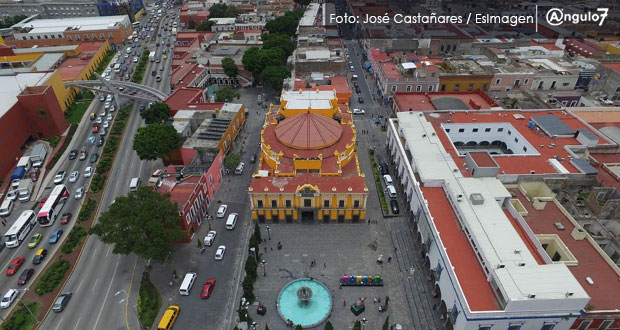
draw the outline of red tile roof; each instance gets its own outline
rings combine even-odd
[[[497,165],[493,159],[488,152],[470,152],[470,155],[478,167],[496,167]]]
[[[448,255],[449,260],[453,267],[460,286],[465,296],[467,303],[472,311],[482,311],[501,310],[500,306],[497,304],[493,290],[469,242],[465,236],[456,217],[451,205],[448,200],[443,189],[439,187],[421,187],[424,197],[428,202],[428,206],[439,235]]]
[[[449,96],[460,99],[470,110],[483,110],[498,106],[487,94],[482,91],[477,91],[473,92],[435,92],[431,93],[419,92],[397,93],[394,96],[394,100],[399,111],[409,111],[410,108],[414,111],[420,111],[437,110],[432,101],[438,98]]]
[[[279,141],[290,147],[300,149],[317,149],[326,147],[335,143],[342,137],[343,128],[338,122],[331,118],[309,112],[301,114],[295,115],[280,122],[275,129],[275,134]]]
[[[158,192],[163,194],[169,192],[171,196],[170,195],[170,200],[177,203],[179,206],[179,210],[183,210],[183,207],[187,202],[189,198],[195,189],[201,178],[200,176],[192,176],[185,178],[182,182],[178,183],[175,176],[170,176],[162,180],[162,186],[158,188]]]
[[[620,301],[617,295],[620,290],[620,277],[613,267],[607,263],[593,242],[586,239],[580,240],[573,239],[571,234],[575,226],[553,202],[548,202],[543,210],[536,210],[531,203],[517,189],[510,189],[526,208],[528,215],[525,220],[535,234],[557,234],[578,261],[578,265],[568,267],[587,293],[591,297],[590,304],[595,306],[595,310],[620,310]],[[558,230],[555,226],[556,221],[564,224],[565,230]],[[594,284],[590,285],[586,281],[587,276],[593,279]]]

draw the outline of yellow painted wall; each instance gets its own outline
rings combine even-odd
[[[145,9],[143,8],[139,10],[134,16],[136,21],[140,20],[145,13]]]
[[[3,39],[1,35],[0,38],[0,44],[5,45],[6,45],[5,41]]]
[[[492,76],[479,76],[457,75],[441,75],[440,78],[440,91],[444,91],[448,92],[459,91],[463,92],[470,91],[469,86],[471,84],[473,84],[473,88],[470,90],[475,90],[479,89],[486,90],[490,84]],[[459,89],[457,91],[456,88],[457,83],[459,85]],[[443,85],[445,85],[445,90],[443,89]]]
[[[63,112],[65,111],[73,98],[73,94],[71,89],[65,87],[62,79],[58,71],[55,71],[51,77],[50,77],[46,83],[46,85],[50,85],[54,91]]]
[[[598,43],[598,45],[606,49],[607,52],[612,55],[620,55],[620,47],[619,47],[616,45],[604,43]]]
[[[5,63],[26,62],[33,62],[39,59],[43,54],[42,52],[39,52],[35,53],[29,53],[10,56],[6,56],[0,57],[0,63]]]
[[[236,115],[231,122],[226,131],[222,136],[218,144],[218,149],[224,150],[225,154],[233,145],[236,137],[239,133],[245,121],[245,107],[243,104],[240,109]],[[229,141],[227,144],[227,148],[224,148],[225,141]],[[233,125],[235,127],[233,130]]]

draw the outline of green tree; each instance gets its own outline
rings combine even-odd
[[[185,235],[178,225],[179,219],[178,205],[170,200],[170,194],[160,194],[150,188],[143,186],[136,191],[130,193],[126,196],[117,197],[114,203],[110,205],[107,211],[102,214],[97,224],[90,230],[100,238],[102,242],[114,245],[113,253],[118,254],[127,254],[134,253],[144,259],[166,260],[170,255],[173,242],[181,240]]]
[[[231,88],[226,86],[216,90],[216,102],[230,102],[234,100],[236,98],[240,98],[240,93]]]
[[[237,17],[241,12],[239,8],[233,5],[219,4],[215,4],[208,8],[210,9],[209,10],[210,18],[234,17]]]
[[[294,0],[294,2],[302,6],[306,6],[311,3],[311,0]]]
[[[271,33],[267,34],[263,34],[261,38],[263,45],[263,49],[279,48],[283,50],[285,57],[289,57],[293,52],[295,48],[294,44],[289,36],[283,33]]]
[[[269,325],[266,325],[264,330],[270,330],[268,326]]]
[[[179,146],[180,139],[176,131],[172,125],[166,124],[152,124],[139,128],[134,138],[133,147],[141,160],[155,160],[168,155]]]
[[[285,17],[290,17],[294,19],[295,21],[299,22],[299,20],[303,17],[304,11],[303,9],[297,9],[297,10],[285,12]]]
[[[389,330],[389,316],[387,316],[382,328],[382,330]]]
[[[303,327],[302,326],[298,324],[297,326],[296,324],[295,330],[303,330]]]
[[[271,33],[284,33],[290,36],[295,35],[297,28],[298,23],[292,15],[285,15],[270,21],[266,23],[265,28]]]
[[[261,56],[260,54],[261,63],[264,69],[269,66],[273,66],[282,65],[286,63],[286,58],[284,50],[280,48],[271,48],[269,49],[261,50]]]
[[[236,169],[236,167],[240,164],[241,160],[241,158],[239,154],[234,153],[230,153],[225,157],[224,161],[224,165],[227,169],[232,170]]]
[[[157,124],[164,123],[169,117],[170,113],[170,109],[166,103],[156,102],[148,108],[144,110],[139,115],[144,119],[146,124]]]
[[[222,61],[222,66],[225,73],[227,75],[230,77],[234,77],[237,76],[238,72],[238,68],[233,59],[229,57],[225,57]]]
[[[330,321],[327,321],[325,325],[324,330],[334,330],[333,326]]]
[[[281,66],[269,66],[265,68],[262,75],[264,80],[268,82],[276,89],[282,88],[283,80],[287,78],[291,75],[290,71],[287,67],[279,65]]]
[[[353,330],[361,330],[361,324],[360,320],[356,320],[353,327]]]
[[[247,70],[253,73],[256,78],[261,73],[264,68],[261,61],[261,50],[257,47],[249,47],[244,53],[242,60],[243,67]]]
[[[196,22],[192,19],[190,19],[188,23],[189,30],[190,29],[195,29],[196,27]]]
[[[26,15],[20,14],[21,15],[16,15],[12,17],[7,17],[4,21],[0,21],[0,28],[8,28],[15,24],[19,23],[19,22],[28,17]]]
[[[211,31],[211,28],[214,23],[213,21],[204,21],[200,23],[196,29],[196,31],[202,31],[200,32],[207,31]]]

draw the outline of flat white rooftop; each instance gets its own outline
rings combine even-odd
[[[335,91],[287,91],[282,95],[282,100],[287,102],[286,108],[291,109],[306,109],[310,108],[315,109],[326,109],[331,108],[331,100],[336,98]]]
[[[35,72],[33,73],[29,72],[27,73],[20,73],[15,75],[5,76],[0,76],[0,86],[4,86],[0,90],[0,109],[0,117],[4,116],[9,109],[18,101],[17,96],[27,87],[39,86],[43,85],[53,73],[51,72]]]
[[[31,27],[32,29],[28,33],[32,34],[58,32],[63,32],[68,28],[78,27],[79,32],[80,31],[104,30],[109,29],[117,24],[123,23],[128,24],[129,20],[128,15],[119,15],[115,16],[106,16],[84,17],[65,18],[55,19],[36,19],[19,26],[24,28]]]
[[[300,20],[299,26],[314,26],[315,24],[315,19],[317,15],[320,8],[320,4],[316,3],[310,3],[306,9],[301,19]]]

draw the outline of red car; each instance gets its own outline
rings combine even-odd
[[[38,181],[39,173],[38,169],[33,169],[30,173],[30,179],[34,182]]]
[[[99,129],[99,125],[98,124],[94,124],[92,127],[92,133],[98,133]]]
[[[6,271],[6,275],[8,276],[12,276],[16,274],[16,273],[23,264],[24,262],[24,258],[23,256],[19,256],[12,260]]]
[[[205,283],[202,288],[200,295],[201,298],[204,299],[208,299],[216,283],[216,280],[213,278],[209,278]]]
[[[44,205],[48,198],[46,197],[47,198],[43,198],[40,202],[38,207],[39,207],[40,210]]]
[[[72,214],[73,213],[67,212],[62,214],[60,223],[62,224],[66,224],[71,220]]]
[[[34,274],[35,272],[35,270],[31,268],[27,269],[25,269],[21,274],[18,280],[17,284],[20,286],[25,285]]]

